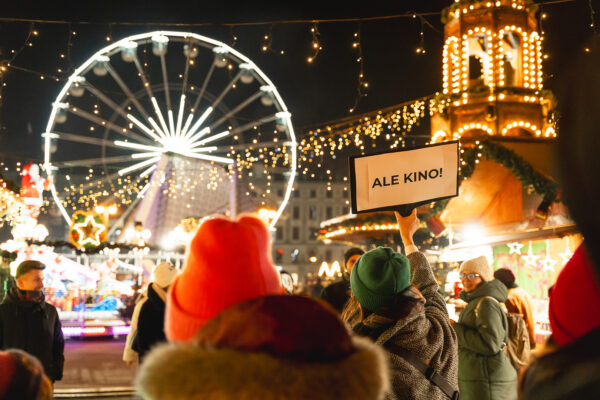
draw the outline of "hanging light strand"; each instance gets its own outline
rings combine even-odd
[[[105,40],[108,42],[111,42],[112,40],[112,24],[108,24],[108,32],[106,38],[105,36]]]
[[[310,29],[311,34],[312,38],[311,47],[312,51],[312,55],[307,58],[307,62],[312,64],[317,57],[322,48],[321,44],[319,40],[320,34],[318,30],[318,24],[314,23]]]
[[[588,3],[590,11],[590,27],[591,27],[593,32],[595,33],[596,32],[595,15],[596,13],[593,7],[592,0],[588,0]]]
[[[234,48],[237,44],[238,38],[234,31],[234,26],[230,26],[230,33],[232,41],[230,43],[230,47]]]
[[[362,97],[366,97],[369,86],[369,84],[366,80],[364,72],[364,57],[362,49],[361,32],[361,23],[359,23],[357,32],[354,33],[353,38],[352,47],[358,50],[358,55],[356,60],[359,64],[359,71],[357,83],[357,92],[355,100],[353,106],[349,110],[350,113],[354,113]]]
[[[273,27],[272,23],[269,27],[269,31],[263,37],[261,47],[262,52],[267,53],[284,55],[286,51],[282,50],[278,50],[273,48]]]
[[[424,22],[424,18],[420,16],[418,17],[417,14],[416,13],[412,15],[414,19],[418,18],[420,23],[419,42],[419,44],[416,50],[417,55],[418,54],[425,54],[426,52],[424,42],[424,26],[425,26]]]

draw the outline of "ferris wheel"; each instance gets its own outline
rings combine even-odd
[[[108,202],[121,203],[123,216],[144,208],[144,217],[157,212],[155,198],[165,196],[179,200],[178,208],[188,208],[188,213],[222,210],[225,202],[234,215],[239,205],[235,195],[248,195],[257,205],[277,210],[270,223],[273,228],[289,199],[296,170],[296,140],[290,114],[274,84],[250,59],[224,43],[197,34],[171,31],[156,31],[127,37],[100,50],[75,70],[56,98],[44,133],[45,171],[52,178],[51,193],[65,220],[70,224],[72,212]],[[194,207],[210,198],[218,198],[215,203],[200,209]],[[213,196],[209,195],[225,188],[230,195]],[[231,187],[237,192],[232,197]]]

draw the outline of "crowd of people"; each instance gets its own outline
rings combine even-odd
[[[600,118],[595,109],[600,91],[574,85],[572,89],[589,101],[578,106],[568,103],[563,115],[566,126],[579,128],[579,141],[564,144],[563,169],[572,173],[564,183],[565,199],[586,240],[563,268],[549,294],[549,318],[552,334],[546,342],[536,346],[528,294],[519,288],[510,269],[494,271],[484,256],[463,261],[459,271],[463,289],[460,296],[467,304],[456,322],[450,319],[427,259],[414,244],[412,236],[420,223],[415,211],[408,217],[397,216],[404,255],[384,246],[365,252],[354,248],[346,254],[344,279],[316,294],[324,299],[286,294],[272,260],[269,233],[261,218],[248,214],[234,220],[219,216],[203,220],[189,246],[186,261],[181,273],[167,263],[157,265],[152,282],[136,306],[132,331],[122,358],[128,363],[141,362],[135,384],[138,395],[145,400],[208,399],[326,399],[448,399],[479,400],[518,399],[600,399],[600,252],[596,213],[591,213],[591,204],[600,197],[596,180],[584,179],[586,174],[600,171],[596,125],[582,122]],[[51,399],[53,383],[62,378],[64,342],[56,309],[44,300],[41,262],[27,260],[18,266],[14,280],[3,272],[0,312],[0,399],[38,400]],[[523,367],[514,367],[513,314],[521,314],[527,346],[536,347]],[[583,70],[582,77],[597,76],[589,82],[600,82],[595,63],[592,70]],[[592,111],[582,119],[582,109]]]
[[[405,255],[383,246],[366,252],[352,248],[346,254],[344,279],[322,291],[322,299],[287,294],[272,262],[268,229],[261,219],[249,214],[233,220],[218,215],[203,221],[189,246],[186,263],[181,273],[167,261],[156,266],[152,281],[137,303],[122,360],[131,365],[139,360],[140,366],[136,380],[137,394],[144,399],[442,399],[593,398],[600,393],[596,344],[600,319],[569,311],[570,298],[577,297],[594,309],[600,309],[600,296],[591,261],[583,244],[560,274],[550,294],[550,319],[554,334],[525,367],[516,370],[505,349],[509,340],[509,312],[530,315],[528,296],[519,289],[510,270],[493,271],[485,256],[467,260],[459,267],[463,290],[459,296],[468,304],[456,323],[450,319],[429,263],[412,241],[420,223],[415,210],[408,218],[396,214]],[[62,377],[64,342],[56,309],[43,300],[43,263],[27,260],[18,266],[14,285],[0,307],[0,399],[52,399],[52,384]]]

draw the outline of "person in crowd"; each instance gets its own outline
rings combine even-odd
[[[18,265],[16,272],[16,281],[17,285],[0,306],[0,349],[16,348],[26,351],[39,359],[44,368],[45,374],[54,382],[62,379],[64,359],[64,340],[58,315],[56,308],[45,301],[43,290],[43,274],[44,264],[34,260],[27,260]]]
[[[516,284],[516,278],[513,272],[507,268],[500,268],[494,272],[494,278],[504,284],[508,290],[508,297],[505,303],[507,311],[510,313],[522,314],[526,323],[530,342],[531,349],[535,348],[536,342],[535,327],[531,297],[525,290]]]
[[[192,339],[200,327],[225,309],[240,302],[270,294],[283,294],[284,290],[281,285],[280,278],[271,258],[270,234],[262,219],[254,215],[242,215],[235,221],[222,216],[209,217],[202,222],[189,245],[186,261],[182,273],[177,276],[172,284],[168,293],[165,314],[165,333],[168,341],[187,341]]]
[[[313,278],[310,284],[309,289],[309,294],[310,296],[315,298],[319,298],[323,290],[324,285],[323,287],[321,276],[316,276],[318,277]]]
[[[346,321],[358,335],[369,337],[387,350],[392,377],[390,398],[407,399],[441,399],[458,398],[457,372],[458,364],[456,335],[451,325],[444,300],[438,291],[438,286],[427,260],[414,244],[413,236],[420,224],[415,209],[409,217],[402,217],[396,213],[407,257],[395,252],[391,248],[380,247],[362,255],[353,267],[350,277],[352,295],[341,317]]]
[[[139,355],[137,351],[133,349],[133,343],[136,338],[137,334],[138,319],[141,308],[148,297],[148,291],[146,287],[144,290],[142,290],[135,301],[135,306],[131,318],[130,326],[130,330],[127,335],[123,352],[122,358],[126,365],[131,366],[137,361],[139,361]]]
[[[363,250],[357,247],[352,247],[345,252],[344,257],[344,272],[341,280],[333,283],[323,289],[320,296],[322,300],[324,300],[340,313],[342,312],[349,298],[350,292],[350,286],[349,277],[352,269],[355,263],[364,252]]]
[[[589,51],[572,60],[569,72],[564,74],[564,84],[559,99],[560,128],[556,150],[562,190],[561,196],[569,210],[571,216],[585,239],[585,246],[580,246],[561,273],[550,293],[550,321],[553,332],[547,344],[536,351],[540,357],[532,362],[524,376],[524,392],[522,398],[526,400],[541,399],[548,400],[567,399],[588,400],[600,398],[600,320],[600,308],[598,297],[600,290],[600,215],[595,211],[600,197],[600,157],[598,157],[600,116],[599,108],[600,100],[600,78],[598,66],[600,62],[600,43],[596,37],[588,47]]]
[[[330,400],[382,400],[390,384],[384,350],[364,338],[352,338],[334,310],[321,300],[291,295],[269,295],[248,300],[229,307],[201,327],[193,341],[160,345],[149,353],[138,374],[136,384],[138,394],[145,400],[211,399],[230,400],[305,400],[309,399]]]
[[[517,373],[503,349],[508,342],[508,319],[500,303],[506,302],[508,295],[508,290],[499,280],[493,280],[492,269],[484,255],[462,262],[459,271],[463,289],[459,297],[468,304],[461,313],[458,320],[454,325],[458,340],[459,367],[458,378],[461,400],[505,400],[517,398]]]
[[[550,292],[549,317],[552,333],[548,341],[538,352],[538,357],[527,368],[522,377],[520,387],[523,399],[600,399],[600,347],[598,343],[600,336],[600,286],[594,275],[592,264],[585,243],[579,247],[560,273]]]
[[[53,397],[53,389],[52,384],[49,379],[44,373],[44,369],[38,359],[23,351],[16,349],[10,349],[6,351],[0,351],[0,399],[7,400],[51,400]]]
[[[164,331],[164,325],[165,305],[168,288],[178,274],[177,268],[169,262],[162,262],[156,266],[153,272],[153,282],[147,287],[147,299],[141,307],[138,318],[137,325],[137,331],[132,348],[138,353],[140,362],[142,361],[148,351],[156,344],[166,341],[166,337]]]
[[[14,262],[14,253],[3,250],[1,253],[0,276],[0,304],[3,301],[7,293],[11,292],[16,285],[15,280],[11,274],[10,265],[13,260]]]
[[[278,272],[280,272],[280,278],[282,286],[287,294],[293,294],[295,288],[293,276],[288,272],[284,270]]]

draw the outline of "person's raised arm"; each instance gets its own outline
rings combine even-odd
[[[447,313],[446,305],[442,297],[438,291],[438,285],[434,277],[433,272],[424,254],[421,253],[415,244],[413,239],[414,233],[418,230],[420,222],[417,216],[417,211],[415,208],[409,217],[402,217],[397,211],[395,214],[399,227],[400,235],[405,248],[405,252],[410,263],[411,277],[411,283],[415,285],[427,300],[426,306],[434,305]]]
[[[395,212],[396,219],[398,223],[401,239],[403,243],[405,248],[405,252],[407,256],[412,253],[419,251],[414,242],[413,237],[414,233],[418,230],[420,222],[417,216],[417,211],[415,208],[409,217],[402,217],[399,212]]]

